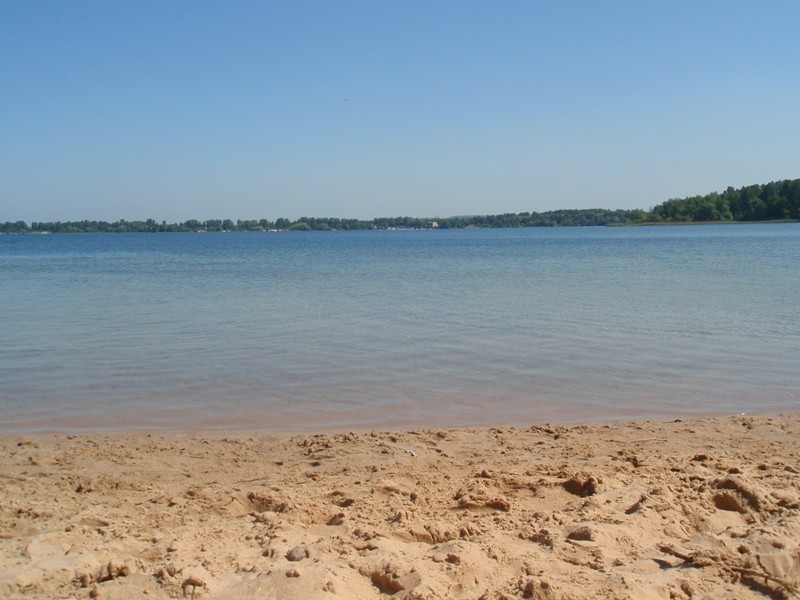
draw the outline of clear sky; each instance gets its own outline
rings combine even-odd
[[[797,0],[653,1],[417,1],[112,1],[6,0],[0,3],[0,220],[154,219],[171,221],[214,218],[444,216],[577,208],[648,208],[667,199],[800,176],[800,4]]]

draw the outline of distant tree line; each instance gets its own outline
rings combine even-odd
[[[622,224],[631,220],[633,211],[629,210],[587,209],[564,209],[555,211],[537,212],[508,213],[496,215],[478,216],[453,217],[440,221],[440,226],[453,228],[476,227],[504,228],[511,227],[551,227],[574,226],[601,226]]]
[[[722,193],[715,192],[702,196],[694,196],[681,199],[670,199],[654,207],[651,211],[633,210],[633,222],[645,223],[708,222],[741,221],[800,220],[800,178],[747,186],[737,189],[729,187]]]
[[[621,224],[632,220],[632,210],[585,209],[581,210],[562,210],[539,213],[529,212],[479,216],[465,216],[445,218],[383,217],[370,220],[302,217],[295,220],[282,218],[272,221],[266,219],[234,221],[230,219],[192,220],[176,223],[157,222],[152,219],[141,221],[120,220],[113,222],[84,220],[80,221],[33,222],[29,225],[23,221],[0,223],[0,233],[110,233],[155,232],[285,231],[312,230],[317,231],[340,230],[454,228],[479,227],[496,228],[545,226],[543,227]]]
[[[140,232],[289,231],[365,230],[372,229],[421,229],[435,227],[443,229],[475,227],[488,228],[588,226],[658,223],[793,220],[800,220],[800,178],[747,186],[737,189],[729,187],[723,192],[666,201],[650,210],[569,209],[541,212],[527,212],[441,218],[385,217],[370,220],[302,217],[295,220],[284,218],[234,221],[230,219],[190,220],[170,224],[149,219],[142,221],[119,220],[114,222],[99,221],[33,222],[29,225],[23,221],[0,223],[0,233],[117,233]]]

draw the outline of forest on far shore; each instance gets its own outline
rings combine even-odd
[[[656,206],[651,211],[633,210],[632,222],[647,223],[661,223],[736,221],[744,222],[786,220],[800,220],[800,178],[747,186],[737,189],[729,187],[722,193],[713,192],[707,195],[668,200]]]
[[[488,228],[530,227],[599,226],[637,224],[715,222],[800,221],[800,178],[747,186],[737,189],[729,187],[724,192],[664,201],[651,210],[569,209],[541,212],[506,213],[494,215],[460,216],[441,218],[385,217],[368,220],[333,218],[304,217],[294,220],[279,218],[274,221],[266,219],[234,221],[230,219],[189,220],[177,223],[156,222],[153,218],[142,221],[128,221],[121,219],[114,222],[83,220],[79,221],[33,222],[29,225],[24,221],[0,223],[0,233],[96,233],[238,231],[300,231],[450,228],[482,227]]]

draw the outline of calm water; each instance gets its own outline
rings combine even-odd
[[[775,225],[372,232],[0,236],[0,428],[7,431],[131,428],[257,428],[273,430],[574,421],[613,418],[687,416],[691,414],[793,410],[800,409],[800,224]]]

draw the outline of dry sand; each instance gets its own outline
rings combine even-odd
[[[497,599],[800,598],[800,415],[752,416],[740,416],[666,422],[648,421],[586,426],[541,426],[305,435],[290,437],[237,433],[163,433],[3,436],[0,469],[0,596],[4,598],[314,598]]]

